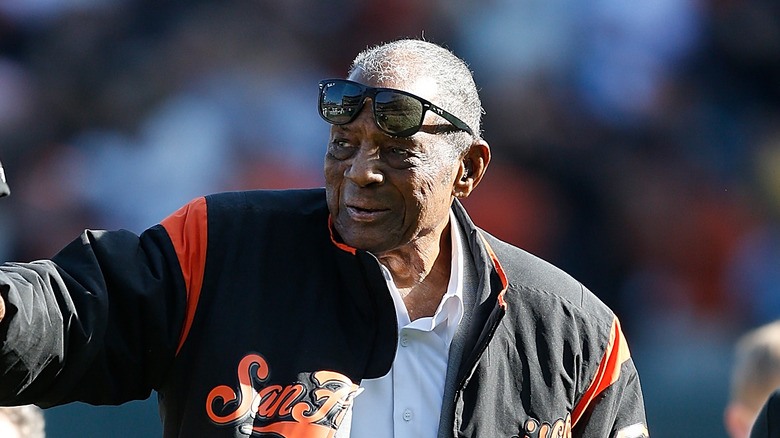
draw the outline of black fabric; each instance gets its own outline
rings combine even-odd
[[[7,314],[0,324],[0,404],[36,403],[47,406],[78,400],[96,404],[113,404],[147,396],[151,390],[158,390],[165,437],[231,438],[249,436],[330,436],[338,427],[362,379],[385,375],[393,362],[397,340],[396,312],[376,258],[367,252],[336,245],[331,238],[324,189],[238,192],[208,196],[205,209],[184,210],[198,225],[207,220],[207,246],[202,288],[189,332],[179,350],[189,294],[176,250],[164,226],[154,226],[139,236],[126,231],[88,231],[49,261],[0,265],[0,292],[7,304]],[[605,357],[615,319],[611,311],[577,281],[555,267],[476,228],[457,201],[453,207],[474,264],[472,311],[457,335],[458,350],[463,352],[443,409],[452,420],[452,437],[537,436],[542,427],[575,437],[643,436],[644,408],[636,371],[630,358],[622,364],[618,378],[590,403],[579,424],[572,425],[571,414],[584,396]]]
[[[750,433],[750,438],[780,438],[780,389],[776,389],[771,395],[760,411]]]
[[[0,404],[38,404],[45,407],[73,401],[105,405],[146,398],[152,390],[158,390],[165,437],[238,437],[254,432],[294,429],[295,436],[336,429],[361,379],[386,375],[394,359],[397,331],[394,307],[376,258],[367,252],[338,247],[331,239],[323,189],[294,191],[225,193],[206,197],[206,209],[181,210],[193,215],[194,224],[207,222],[207,245],[203,282],[191,327],[179,351],[189,295],[176,250],[164,226],[156,225],[139,236],[126,231],[87,231],[50,260],[0,266],[0,290],[9,310],[0,324]],[[190,258],[189,247],[185,241],[182,256]],[[322,415],[314,425],[306,421],[315,415]]]
[[[357,385],[363,378],[380,377],[388,372],[394,358],[397,335],[395,311],[377,260],[365,251],[349,252],[336,246],[331,240],[324,194],[321,190],[265,191],[228,193],[207,197],[209,234],[203,288],[190,332],[174,363],[166,383],[160,390],[160,402],[166,436],[197,436],[206,432],[213,437],[243,436],[249,429],[272,431],[282,424],[306,427],[279,407],[265,415],[259,411],[274,404],[269,402],[249,411],[243,403],[246,397],[261,397],[262,391],[277,387],[279,392],[299,388],[302,401],[318,407],[326,397],[317,396],[322,390],[314,380],[318,372],[325,370],[345,376]],[[240,421],[233,421],[231,416],[240,416]],[[247,359],[253,364],[246,368]]]
[[[587,392],[605,357],[616,318],[612,311],[580,283],[556,267],[520,249],[501,241],[474,227],[457,201],[453,207],[459,220],[470,232],[469,245],[480,276],[478,299],[466,337],[454,404],[455,417],[451,437],[495,436],[512,437],[535,436],[559,436],[592,437],[621,436],[637,438],[646,436],[644,404],[636,370],[630,357],[621,364],[617,380],[602,391],[591,403],[576,424],[572,414]],[[501,294],[503,286],[498,270],[506,274],[506,290]],[[492,263],[491,248],[500,266]]]
[[[184,295],[180,272],[165,232],[158,226],[138,237],[127,231],[106,232],[86,231],[49,261],[5,265],[0,272],[0,283],[9,311],[3,321],[2,345],[0,349],[0,374],[4,377],[0,386],[0,402],[18,404],[35,403],[46,407],[78,400],[94,404],[117,404],[130,400],[147,398],[153,388],[159,385],[173,356],[184,313]]]

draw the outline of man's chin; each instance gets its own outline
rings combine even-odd
[[[345,244],[354,248],[367,251],[376,254],[388,251],[398,246],[392,238],[390,234],[381,230],[357,230],[354,228],[364,228],[362,227],[353,227],[348,231],[339,233]]]
[[[386,241],[386,239],[358,238],[360,239],[351,239],[345,240],[346,244],[351,247],[369,252],[376,255],[389,251],[397,247],[397,245],[393,245]]]

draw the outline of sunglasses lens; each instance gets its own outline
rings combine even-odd
[[[330,80],[321,83],[319,106],[321,116],[330,123],[337,125],[350,123],[360,111],[366,97],[373,97],[373,109],[376,122],[381,129],[391,135],[402,137],[410,136],[419,130],[422,122],[425,110],[423,104],[418,98],[399,92],[391,90],[380,90],[368,88],[369,93],[365,94],[366,87],[348,81],[336,80]]]
[[[334,124],[344,124],[350,122],[359,110],[362,105],[362,90],[358,87],[348,83],[336,82],[332,82],[324,85],[320,94],[320,111],[324,119]]]
[[[407,95],[390,91],[382,91],[377,93],[375,97],[374,108],[376,121],[383,130],[394,135],[405,136],[411,135],[419,129],[423,118],[423,105],[419,100]]]

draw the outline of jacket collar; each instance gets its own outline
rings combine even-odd
[[[463,231],[464,239],[469,248],[473,262],[479,276],[479,294],[475,297],[477,304],[488,302],[495,303],[496,301],[505,308],[504,295],[508,286],[508,281],[500,262],[497,256],[488,242],[487,233],[476,226],[472,221],[460,201],[456,199],[451,206],[456,218]]]

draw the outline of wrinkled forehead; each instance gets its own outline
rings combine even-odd
[[[436,80],[429,76],[403,75],[384,75],[368,74],[362,68],[358,67],[349,75],[348,79],[370,86],[375,87],[391,88],[405,91],[428,100],[436,104],[440,104],[438,84]]]

